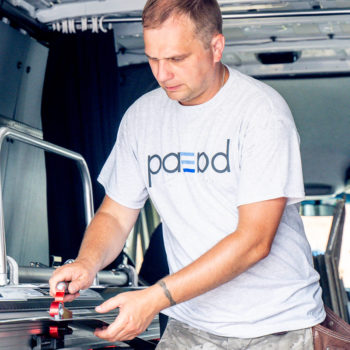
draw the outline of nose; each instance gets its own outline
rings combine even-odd
[[[156,78],[158,82],[162,84],[169,80],[173,77],[173,74],[170,67],[168,62],[167,61],[162,59],[157,62],[156,74]]]

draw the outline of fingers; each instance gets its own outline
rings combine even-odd
[[[110,341],[115,341],[119,339],[118,336],[120,332],[119,330],[121,322],[120,322],[122,317],[118,317],[110,326],[95,330],[94,335],[100,338]],[[112,310],[118,307],[119,306],[118,297],[118,296],[111,298],[95,308],[96,311],[100,313],[104,313]]]
[[[49,281],[50,289],[50,295],[54,297],[56,293],[56,287],[58,283],[64,281],[68,281],[68,283],[71,279],[71,277],[65,273],[61,269],[57,269],[52,276]]]
[[[107,312],[117,308],[119,308],[119,313],[114,322],[104,329],[96,329],[94,334],[98,337],[111,342],[129,340],[134,338],[145,330],[149,325],[157,312],[150,311],[149,298],[145,298],[145,291],[133,291],[131,292],[122,293],[106,301],[95,309],[98,312]]]
[[[102,328],[100,329],[96,329],[94,333],[94,335],[102,339],[104,339],[110,341],[116,341],[118,338],[118,327],[115,326],[116,322],[116,321],[107,327]]]
[[[86,280],[82,277],[80,277],[76,279],[72,279],[72,280],[69,284],[68,288],[68,292],[71,294],[75,294],[79,292],[81,289],[85,289],[86,285]]]
[[[108,312],[115,309],[119,306],[119,300],[118,296],[109,299],[100,305],[95,308],[96,311],[100,313],[103,313]]]
[[[135,320],[126,313],[126,315],[121,311],[118,316],[113,323],[106,328],[100,329],[95,329],[94,335],[100,338],[110,341],[114,341],[129,340],[135,338],[142,330],[138,333],[138,325],[135,325]],[[116,296],[107,300],[103,303],[95,308],[96,312],[103,313],[108,312],[115,309],[119,307],[123,307],[123,303],[125,303],[125,293]]]
[[[80,264],[76,263],[71,263],[73,264],[66,265],[59,268],[55,271],[49,281],[50,289],[50,295],[54,297],[56,293],[56,287],[58,283],[63,281],[70,282],[68,286],[68,292],[75,298],[81,289],[88,288],[92,281],[93,277],[89,271]],[[70,296],[67,300],[72,298]]]
[[[72,294],[66,294],[64,297],[63,302],[70,302],[76,299],[80,294],[81,293],[76,293]]]
[[[110,325],[106,328],[98,329],[95,330],[94,335],[100,338],[111,342],[118,341],[122,341],[134,339],[138,334],[142,333],[143,329],[136,329],[131,323],[130,325],[126,322],[125,322],[119,317]]]

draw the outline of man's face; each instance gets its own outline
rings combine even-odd
[[[169,98],[179,101],[182,105],[195,105],[203,103],[207,101],[213,97],[217,91],[215,63],[221,59],[221,53],[219,58],[212,43],[209,48],[205,48],[203,43],[194,32],[194,26],[189,18],[182,16],[180,17],[171,17],[167,20],[159,27],[152,29],[148,28],[144,29],[145,52],[148,58],[153,74],[161,87],[165,90]]]

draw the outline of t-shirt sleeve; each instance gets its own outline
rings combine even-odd
[[[283,197],[287,197],[287,205],[293,204],[304,200],[304,190],[300,152],[299,145],[299,136],[293,122],[288,119],[284,120],[273,115],[269,117],[255,118],[250,124],[246,131],[243,139],[240,157],[240,172],[238,192],[238,206],[245,204]]]
[[[137,209],[142,208],[148,197],[148,193],[144,182],[142,178],[136,155],[133,150],[133,146],[129,136],[127,122],[127,118],[124,116],[119,128],[117,140],[112,150],[99,175],[98,180],[104,187],[107,195],[116,202],[130,208]]]

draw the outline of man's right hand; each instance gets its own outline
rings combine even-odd
[[[72,301],[79,296],[79,291],[82,289],[87,289],[92,283],[96,273],[94,268],[91,268],[88,263],[81,261],[77,261],[70,264],[64,265],[56,269],[49,281],[50,289],[50,295],[55,298],[56,291],[56,287],[58,283],[63,281],[68,283],[68,290],[69,294],[66,294],[63,301],[68,302]]]
[[[122,250],[126,240],[138,216],[140,209],[132,209],[124,206],[105,196],[105,197],[99,209],[90,223],[85,233],[83,241],[79,251],[78,257],[74,263],[65,265],[55,270],[49,282],[50,286],[50,294],[54,297],[56,293],[56,287],[59,282],[68,282],[68,293],[63,301],[72,301],[78,296],[80,290],[88,288],[92,283],[98,271],[112,262]]]

